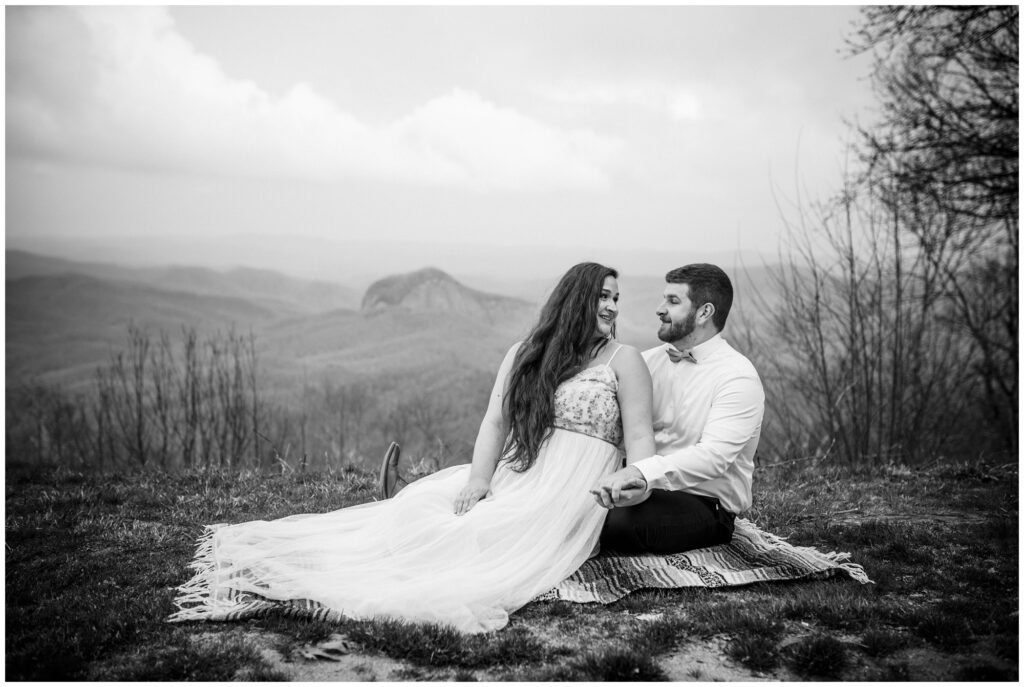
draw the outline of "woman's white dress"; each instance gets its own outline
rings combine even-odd
[[[559,386],[555,401],[555,428],[529,471],[515,472],[501,461],[492,479],[490,493],[463,516],[453,514],[453,502],[468,480],[470,465],[450,467],[414,482],[392,498],[322,514],[296,515],[277,520],[208,526],[191,567],[198,572],[180,590],[172,620],[234,620],[274,606],[317,608],[323,617],[363,619],[379,617],[448,624],[464,632],[486,632],[506,626],[509,614],[569,576],[595,551],[605,514],[589,491],[601,477],[619,468],[622,433],[615,372],[606,364],[585,369]]]

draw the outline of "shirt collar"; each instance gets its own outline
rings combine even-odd
[[[696,363],[700,363],[704,361],[714,354],[714,352],[721,348],[726,342],[719,332],[706,341],[687,350],[680,349],[684,355],[688,353],[691,355]],[[675,348],[671,343],[667,343],[665,348]]]

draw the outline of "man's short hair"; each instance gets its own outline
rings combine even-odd
[[[711,302],[715,310],[711,320],[719,332],[724,328],[733,301],[733,288],[730,280],[724,271],[715,265],[704,263],[696,263],[673,269],[664,276],[667,283],[688,285],[690,299],[695,308]]]

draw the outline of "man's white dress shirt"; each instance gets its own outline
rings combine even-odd
[[[670,343],[643,352],[653,380],[653,424],[657,455],[632,463],[645,477],[649,489],[679,490],[699,495],[717,497],[725,509],[737,515],[750,507],[753,460],[759,438],[764,409],[764,393],[760,379],[752,363],[718,335],[689,350],[692,357],[673,364],[667,353]]]

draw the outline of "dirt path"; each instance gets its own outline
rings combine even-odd
[[[424,679],[444,679],[455,671],[442,668],[439,675],[428,669],[418,668],[411,664],[376,655],[362,654],[358,650],[329,659],[309,659],[294,653],[285,656],[276,647],[281,645],[282,637],[272,633],[250,632],[244,636],[259,647],[261,655],[272,667],[288,676],[291,681],[316,682],[325,681],[366,682],[415,680],[420,673]],[[660,658],[657,662],[672,682],[698,681],[766,681],[779,679],[778,673],[760,673],[751,671],[727,657],[724,649],[728,639],[724,637],[716,637],[687,644],[682,650]],[[479,680],[488,680],[492,678],[486,671],[472,671]]]
[[[263,659],[273,668],[287,675],[291,681],[306,682],[332,681],[337,682],[392,681],[409,679],[401,674],[411,667],[405,663],[381,656],[362,654],[355,651],[346,654],[336,653],[331,660],[304,658],[296,652],[282,653],[278,648],[286,643],[287,638],[275,633],[259,631],[247,631],[243,636],[257,647]]]

